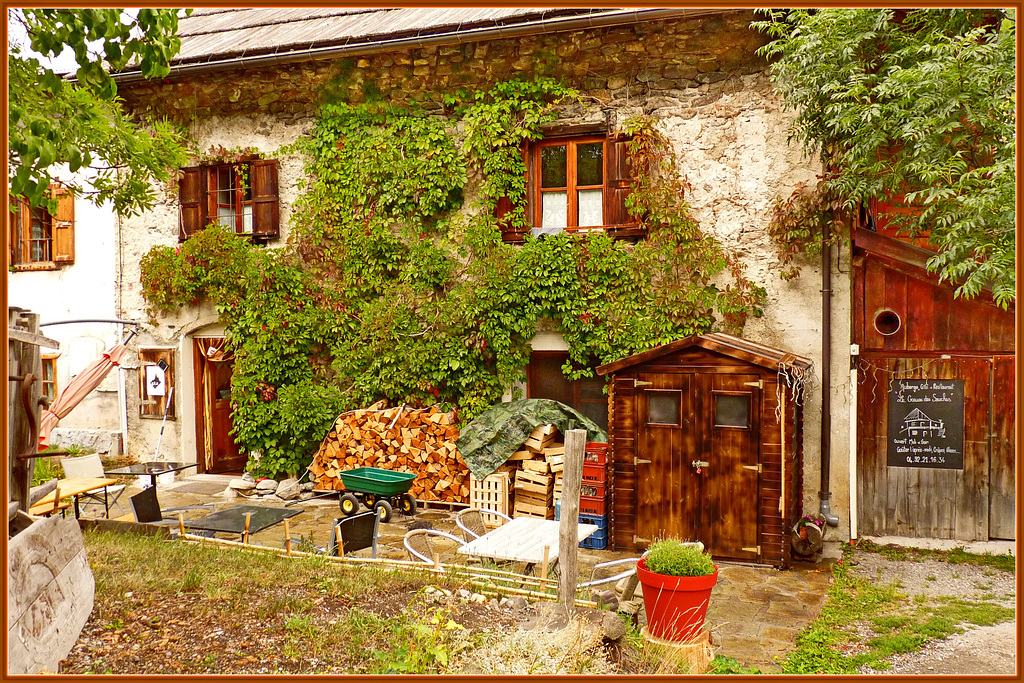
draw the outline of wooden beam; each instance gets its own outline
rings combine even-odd
[[[587,434],[586,430],[570,429],[565,433],[565,453],[563,463],[563,490],[561,502],[559,537],[559,562],[561,567],[559,580],[558,595],[567,612],[571,612],[576,591],[578,558],[578,546],[579,502],[582,479],[582,471]]]
[[[8,327],[8,334],[9,340],[56,349],[60,348],[59,342],[39,334],[30,332],[24,330]]]

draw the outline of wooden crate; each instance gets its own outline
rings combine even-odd
[[[509,512],[509,472],[500,472],[488,476],[481,481],[470,474],[470,506],[476,508],[493,510],[508,516]]]
[[[514,510],[514,517],[526,516],[544,519],[554,519],[554,511],[552,507],[548,505],[535,505],[521,500],[517,497]]]
[[[553,481],[551,476],[535,472],[525,470],[521,470],[516,473],[514,488],[517,490],[522,490],[538,494],[545,494],[550,497]]]

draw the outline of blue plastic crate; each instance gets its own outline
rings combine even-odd
[[[607,546],[607,529],[600,529],[579,543],[579,547],[587,549],[605,549]]]
[[[599,516],[595,515],[579,514],[579,523],[584,524],[593,524],[597,526],[602,530],[607,529],[607,515],[603,515]],[[560,520],[561,498],[555,502],[555,520]]]

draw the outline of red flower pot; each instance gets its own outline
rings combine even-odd
[[[717,583],[718,571],[716,564],[714,574],[698,577],[678,577],[659,574],[647,570],[646,559],[639,559],[637,566],[637,575],[642,588],[649,633],[655,637],[673,641],[690,641],[701,633],[712,590]]]

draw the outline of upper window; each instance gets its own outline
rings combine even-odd
[[[575,409],[592,420],[606,432],[608,427],[608,406],[607,397],[604,391],[605,377],[595,377],[572,380],[567,379],[562,372],[561,367],[568,358],[568,354],[563,352],[549,352],[535,351],[531,355],[528,371],[528,382],[527,393],[529,398],[544,398],[558,401]]]
[[[209,225],[216,224],[240,234],[250,235],[255,239],[263,240],[277,238],[279,230],[277,160],[255,160],[227,164],[194,167],[183,169],[179,184],[180,226],[179,238],[183,240]]]
[[[535,155],[535,171],[540,181],[538,190],[539,200],[536,204],[539,209],[534,222],[542,234],[572,228],[597,227],[605,226],[604,213],[604,174],[605,140],[601,138],[584,138],[576,140],[542,142],[538,145],[539,153]]]
[[[523,151],[526,165],[526,227],[502,226],[503,240],[510,242],[521,242],[528,231],[535,236],[571,231],[605,230],[616,236],[635,237],[643,235],[637,220],[626,212],[625,200],[630,191],[631,171],[627,162],[628,140],[609,137],[603,133],[584,135],[558,135],[556,129],[543,139],[529,144]],[[498,205],[499,218],[511,209],[511,202],[504,198]],[[564,128],[563,132],[577,129]]]
[[[56,400],[58,391],[56,368],[57,355],[45,354],[42,357],[42,395],[51,403]]]
[[[57,186],[52,192],[58,203],[57,214],[51,214],[45,207],[32,207],[25,198],[11,196],[9,217],[10,263],[16,269],[41,269],[56,268],[74,262],[74,197]]]

